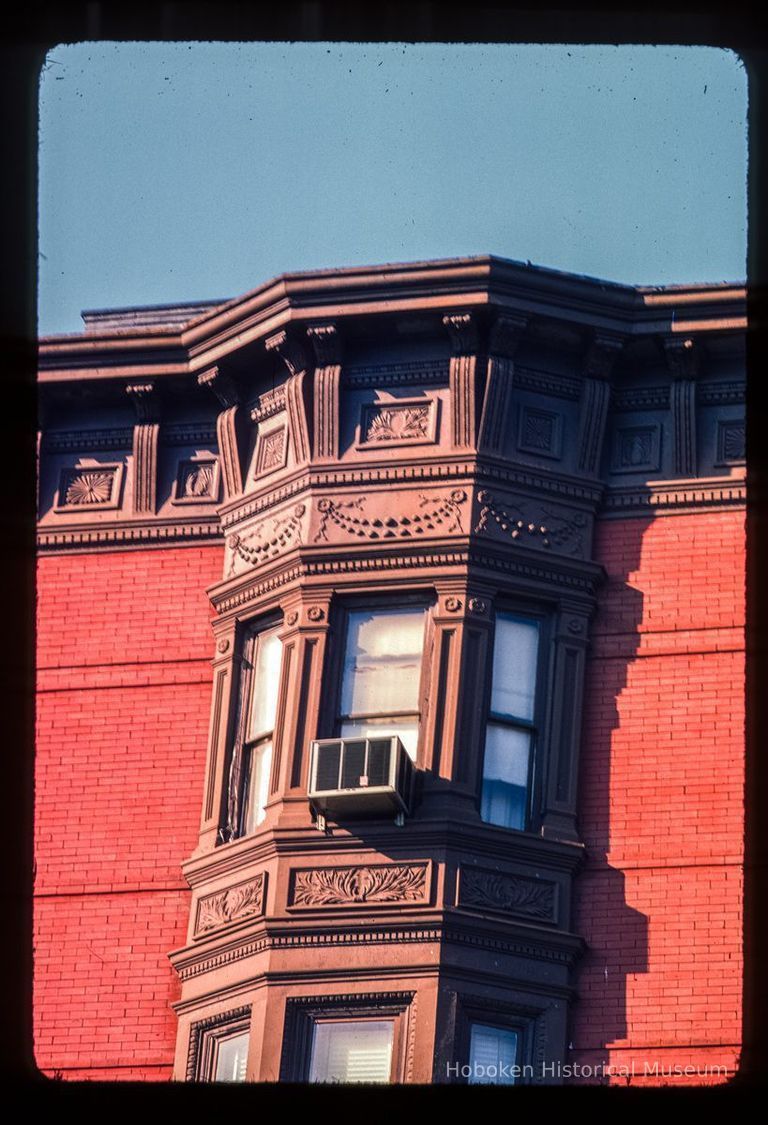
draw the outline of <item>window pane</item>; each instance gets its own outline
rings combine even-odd
[[[491,712],[533,721],[538,641],[538,623],[523,621],[500,613],[496,620],[493,664]]]
[[[341,714],[395,714],[417,710],[425,618],[424,609],[394,610],[354,612],[349,614],[342,688]]]
[[[282,643],[277,636],[277,630],[273,629],[258,636],[255,645],[254,666],[251,684],[250,712],[247,727],[246,742],[262,734],[272,732],[274,728],[282,652]]]
[[[359,1083],[389,1083],[391,1074],[393,1026],[393,1021],[354,1021],[356,1022],[318,1023],[314,1027],[313,1046],[309,1081],[314,1082]]]
[[[473,1024],[471,1030],[470,1057],[471,1074],[469,1080],[469,1084],[514,1084],[515,1078],[511,1068],[516,1065],[518,1036],[516,1031],[477,1024]]]
[[[384,737],[394,735],[398,735],[412,760],[416,759],[418,736],[418,720],[414,718],[377,718],[355,721],[347,721],[341,724],[341,737],[345,738],[358,736],[363,737]]]
[[[216,1059],[216,1067],[214,1077],[216,1081],[245,1082],[249,1036],[248,1031],[234,1036],[220,1040],[218,1044]]]
[[[272,741],[254,746],[249,754],[249,762],[246,783],[243,823],[243,831],[246,835],[252,833],[265,818],[265,808],[269,794],[268,788],[271,769]]]
[[[484,761],[481,815],[485,821],[506,827],[525,829],[529,769],[530,737],[527,731],[511,728],[495,723],[489,723],[487,729]]]

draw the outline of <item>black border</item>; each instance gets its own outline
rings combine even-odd
[[[159,3],[150,8],[123,2],[58,4],[33,1],[15,8],[16,28],[1,37],[0,102],[5,108],[2,238],[3,297],[0,308],[6,402],[1,416],[9,464],[17,467],[12,507],[3,523],[10,614],[3,654],[9,666],[2,681],[7,696],[3,712],[5,735],[4,777],[9,798],[3,825],[8,863],[4,886],[8,902],[4,930],[8,951],[1,961],[5,977],[1,1058],[8,1076],[25,1082],[27,1092],[56,1094],[55,1106],[111,1112],[118,1102],[131,1112],[147,1103],[173,1121],[173,1106],[221,1113],[223,1090],[208,1104],[199,1092],[148,1084],[52,1083],[37,1074],[32,1053],[31,988],[32,954],[31,930],[34,688],[34,534],[35,404],[37,83],[45,52],[57,43],[96,40],[297,40],[493,42],[652,43],[730,47],[740,53],[748,72],[750,93],[749,250],[747,446],[749,484],[747,582],[747,826],[744,1045],[740,1074],[731,1086],[708,1090],[632,1091],[632,1096],[704,1099],[731,1097],[735,1089],[758,1082],[768,1060],[768,1024],[763,1017],[768,979],[768,917],[763,879],[768,861],[767,835],[759,830],[760,799],[768,779],[767,756],[761,750],[768,721],[768,557],[766,525],[766,411],[758,386],[766,352],[766,240],[764,232],[766,154],[763,136],[767,110],[766,38],[760,5],[748,0],[699,4],[695,12],[649,1],[632,11],[594,0],[588,10],[563,0],[554,11],[488,4],[441,6],[434,2],[365,6],[347,2],[288,2],[259,9],[243,3]],[[387,1115],[406,1094],[408,1103],[433,1106],[433,1090],[390,1091],[382,1106]],[[295,1105],[296,1091],[259,1089],[260,1108],[277,1093],[275,1105]],[[364,1092],[333,1090],[335,1110],[357,1106]],[[482,1107],[486,1091],[474,1090],[472,1105]],[[601,1097],[627,1096],[613,1088],[599,1091]],[[586,1096],[571,1088],[569,1098]]]

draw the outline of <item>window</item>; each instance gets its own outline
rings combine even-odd
[[[404,1082],[407,1070],[407,1042],[413,1040],[411,1005],[415,996],[412,991],[287,998],[280,1073],[280,1080],[284,1082],[347,1084],[359,1083],[382,1084]]]
[[[411,758],[415,761],[418,741],[420,680],[426,614],[423,607],[354,611],[348,612],[345,650],[338,721],[341,737],[398,735]]]
[[[249,1039],[248,1031],[218,1039],[216,1045],[213,1077],[215,1081],[230,1082],[245,1082]]]
[[[187,1081],[244,1082],[246,1078],[251,1010],[248,1006],[193,1023],[190,1032],[187,1066]]]
[[[275,722],[282,655],[282,643],[278,635],[279,623],[253,632],[246,638],[245,651],[241,674],[241,704],[237,743],[232,760],[229,790],[229,837],[244,836],[253,833],[265,818],[269,791]]]
[[[394,1024],[392,1020],[359,1020],[338,1022],[316,1022],[314,1026],[309,1076],[309,1082],[350,1083],[388,1083],[391,1079]]]
[[[486,1084],[509,1085],[515,1084],[515,1068],[517,1063],[519,1032],[508,1028],[495,1027],[474,1022],[470,1028],[469,1069],[468,1084]]]
[[[531,784],[539,631],[538,622],[507,613],[499,613],[496,618],[494,643],[490,708],[486,730],[481,803],[481,817],[487,822],[511,828],[522,829],[527,828],[529,797]]]

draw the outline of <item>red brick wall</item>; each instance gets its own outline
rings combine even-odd
[[[588,860],[577,882],[576,930],[584,936],[590,949],[581,964],[572,1028],[571,1064],[624,1071],[608,1075],[614,1081],[697,1083],[724,1079],[697,1071],[720,1066],[732,1072],[738,1064],[741,1029],[741,936],[744,752],[744,513],[715,512],[644,520],[603,521],[598,530],[596,556],[609,573],[595,625],[587,677],[580,787],[581,828]],[[688,1066],[697,1070],[686,1077],[673,1071]]]
[[[596,556],[610,575],[596,619],[586,687],[581,780],[581,828],[589,857],[578,880],[575,928],[587,941],[573,1017],[571,1064],[593,1068],[633,1069],[632,1082],[717,1080],[717,1076],[644,1075],[644,1067],[736,1067],[741,1029],[741,874],[743,819],[743,512],[604,521],[598,528]],[[68,1078],[167,1079],[171,1074],[176,1022],[170,1003],[179,995],[166,953],[184,942],[189,899],[179,864],[196,846],[210,706],[211,611],[204,590],[221,577],[221,547],[187,548],[44,557],[39,562],[38,736],[36,766],[35,1051],[39,1068]]]
[[[171,1077],[176,1023],[170,1004],[177,997],[176,980],[166,955],[185,940],[190,895],[179,866],[196,846],[210,710],[211,612],[205,589],[221,577],[222,548],[210,546],[41,557],[38,569],[38,727],[36,751],[36,836],[34,1009],[36,1062],[45,1073],[60,1072],[63,1078],[164,1079]]]

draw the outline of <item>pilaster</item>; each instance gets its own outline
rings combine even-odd
[[[307,336],[314,349],[316,364],[314,374],[314,450],[316,461],[336,461],[339,455],[339,390],[341,374],[341,340],[335,324],[322,324],[307,327]]]
[[[475,315],[470,313],[462,313],[443,316],[443,324],[450,335],[453,354],[450,361],[449,376],[450,398],[450,434],[452,445],[458,449],[475,449],[478,387],[478,332]]]
[[[157,476],[157,457],[159,434],[159,423],[160,407],[158,395],[153,380],[141,383],[131,383],[126,386],[126,392],[134,405],[137,419],[133,429],[133,509],[135,514],[154,514],[156,510]]]
[[[217,438],[224,486],[225,500],[229,500],[241,494],[244,486],[243,467],[245,441],[243,409],[240,405],[238,389],[232,378],[217,367],[213,367],[198,375],[197,380],[200,387],[208,387],[217,398],[222,408],[216,419]]]

